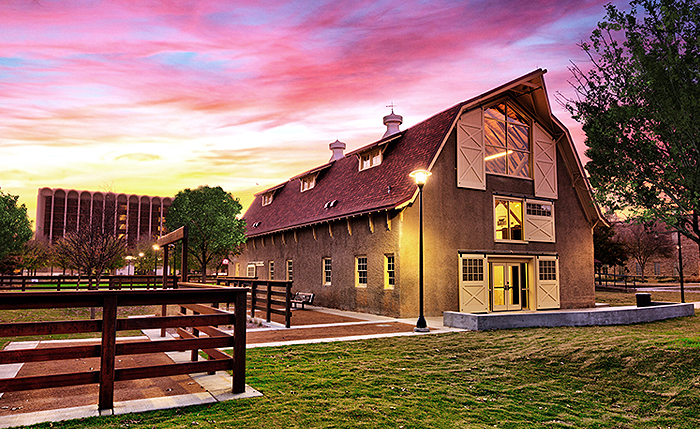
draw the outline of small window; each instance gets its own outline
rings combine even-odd
[[[544,203],[533,203],[527,202],[527,215],[535,216],[548,217],[552,217],[552,205]]]
[[[642,269],[640,264],[639,263],[635,263],[635,267],[636,275],[642,275]]]
[[[654,274],[656,277],[660,276],[660,263],[658,262],[654,262]]]
[[[262,206],[266,206],[272,203],[274,195],[274,192],[268,192],[262,195]]]
[[[293,259],[292,261],[291,259],[286,261],[286,270],[287,276],[286,280],[291,282],[292,280],[293,282]]]
[[[484,278],[483,259],[462,259],[462,271],[463,281],[468,282],[483,282]]]
[[[315,187],[316,179],[317,175],[315,174],[310,174],[300,178],[301,186],[301,192],[304,192],[311,189]]]
[[[251,263],[247,265],[247,271],[246,276],[250,278],[252,278],[256,277],[256,265],[253,263]]]
[[[557,277],[556,268],[556,261],[552,260],[539,260],[539,280],[544,281],[556,281]]]
[[[367,279],[368,275],[367,256],[357,256],[356,259],[356,287],[367,287],[367,283],[368,283]]]
[[[274,261],[269,261],[269,280],[274,280],[275,267],[274,266]]]
[[[508,240],[523,241],[523,202],[521,201],[498,199],[495,199],[495,240]]]
[[[332,272],[332,262],[331,258],[323,258],[322,263],[323,261],[323,281],[325,285],[329,285],[331,284]]]
[[[382,153],[381,148],[376,148],[360,154],[359,157],[359,170],[361,171],[380,165],[382,161]]]
[[[392,254],[386,254],[385,257],[385,289],[394,289],[395,283],[395,256]]]
[[[240,263],[236,262],[238,263],[235,263],[235,277],[240,277]]]

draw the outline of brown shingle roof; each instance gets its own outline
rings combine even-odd
[[[463,104],[459,104],[403,131],[399,137],[390,138],[379,166],[360,171],[358,158],[355,154],[369,147],[376,146],[376,142],[349,154],[319,172],[314,188],[304,192],[300,192],[300,182],[296,178],[270,189],[276,189],[273,202],[266,206],[262,206],[261,199],[264,192],[258,193],[244,216],[247,222],[250,237],[306,225],[394,208],[410,200],[416,191],[416,185],[408,173],[417,169],[427,169],[438,152]],[[327,202],[336,200],[335,207],[324,208]]]

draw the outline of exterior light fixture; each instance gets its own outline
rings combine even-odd
[[[419,189],[419,310],[420,314],[413,332],[430,332],[424,316],[424,296],[423,263],[423,187],[431,174],[432,173],[426,170],[416,170],[410,173],[410,175],[415,181]]]
[[[158,253],[157,253],[160,249],[161,248],[157,245],[159,244],[154,244],[152,247],[154,251],[154,276],[157,276],[157,271]]]

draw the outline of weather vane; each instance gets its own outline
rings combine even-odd
[[[396,106],[393,102],[393,101],[389,104],[391,105],[386,105],[386,107],[390,107],[391,109],[391,113],[394,114],[394,107],[396,107]]]

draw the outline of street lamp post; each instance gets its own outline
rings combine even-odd
[[[679,271],[680,292],[681,296],[681,303],[685,303],[684,290],[683,267],[682,251],[681,244],[681,233],[682,232],[678,231],[678,249]]]
[[[423,187],[431,173],[425,170],[416,170],[409,174],[415,181],[419,189],[419,315],[414,332],[430,332],[424,316],[424,296],[423,261]]]
[[[154,251],[154,276],[157,276],[157,266],[158,252],[160,249],[160,247],[156,244],[155,243],[152,247]]]

